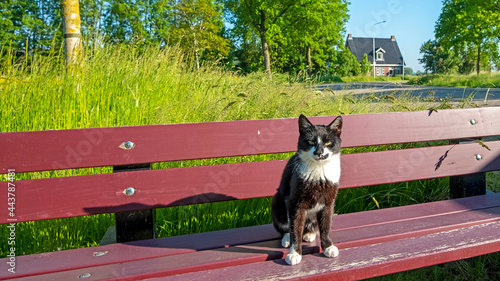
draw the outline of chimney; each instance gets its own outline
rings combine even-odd
[[[353,40],[352,34],[348,34],[348,40]]]
[[[391,41],[395,41],[395,36],[393,34],[391,37]]]

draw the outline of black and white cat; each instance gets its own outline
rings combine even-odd
[[[299,128],[298,149],[296,153],[288,162],[283,172],[279,188],[272,201],[271,211],[274,227],[282,236],[282,247],[290,247],[290,251],[286,258],[286,262],[291,265],[299,264],[302,259],[302,241],[313,242],[319,233],[324,256],[335,257],[340,253],[333,244],[329,236],[335,201],[337,194],[341,170],[340,157],[342,117],[338,116],[328,125],[313,125],[303,114],[299,118]]]

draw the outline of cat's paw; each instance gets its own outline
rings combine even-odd
[[[287,248],[290,246],[290,235],[289,233],[285,233],[283,236],[283,237],[281,241],[282,247]]]
[[[287,264],[291,265],[295,265],[301,262],[302,258],[302,256],[296,252],[294,251],[290,251],[290,253],[286,256],[285,260]]]
[[[337,247],[333,245],[331,245],[323,251],[323,254],[327,257],[335,257],[339,255],[339,251]]]
[[[313,242],[316,238],[316,233],[309,232],[311,233],[307,233],[303,235],[303,241],[308,242]]]

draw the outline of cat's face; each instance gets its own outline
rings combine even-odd
[[[327,161],[334,155],[338,155],[340,153],[341,141],[340,137],[342,126],[342,119],[341,115],[336,118],[328,125],[313,125],[304,115],[300,115],[299,120],[299,130],[300,134],[298,142],[298,150],[301,156],[304,160],[310,160],[322,162]],[[306,156],[308,159],[304,159]]]

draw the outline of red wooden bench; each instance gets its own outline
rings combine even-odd
[[[281,247],[278,235],[271,225],[264,225],[174,237],[153,239],[155,234],[154,208],[272,196],[276,191],[285,160],[150,170],[149,163],[192,159],[290,152],[295,150],[298,133],[297,119],[282,119],[108,128],[4,133],[0,133],[0,172],[6,175],[11,168],[17,173],[84,167],[113,166],[115,173],[94,175],[15,181],[15,217],[9,217],[7,199],[2,200],[0,211],[1,223],[22,222],[105,213],[116,213],[117,243],[102,246],[15,257],[16,274],[4,269],[10,258],[1,259],[0,280],[19,278],[26,280],[99,280],[103,279],[130,280],[157,278],[165,280],[254,280],[303,278],[314,279],[329,277],[336,280],[361,279],[500,251],[500,194],[486,193],[483,173],[500,169],[500,141],[483,139],[484,143],[462,141],[500,135],[500,107],[487,108],[356,115],[344,115],[343,148],[405,143],[453,140],[449,145],[348,154],[342,156],[341,188],[348,188],[450,176],[450,200],[334,216],[331,236],[340,250],[339,257],[328,259],[321,255],[315,242],[304,246],[304,258],[298,266],[287,266],[283,259],[288,250]],[[328,124],[332,116],[311,118],[315,124]],[[6,188],[8,182],[0,182]]]

